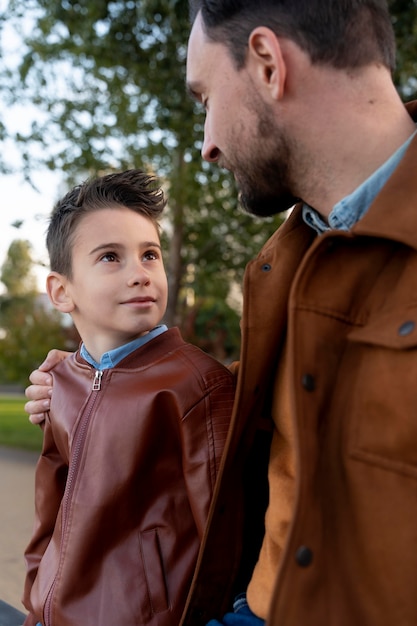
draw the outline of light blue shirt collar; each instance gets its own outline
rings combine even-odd
[[[141,336],[130,342],[105,353],[102,355],[99,363],[94,360],[88,352],[84,344],[81,345],[80,352],[81,356],[91,365],[98,370],[102,370],[109,369],[115,366],[123,359],[135,350],[169,329],[164,325],[159,325],[145,335]]]
[[[321,234],[332,229],[349,230],[364,216],[373,201],[388,179],[394,171],[403,157],[406,150],[414,137],[416,133],[414,133],[387,161],[366,180],[351,194],[344,198],[334,206],[326,223],[317,211],[306,204],[303,205],[303,220],[319,234]]]

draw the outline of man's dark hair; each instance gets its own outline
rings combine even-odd
[[[229,49],[238,69],[244,66],[246,57],[248,38],[253,29],[259,26],[267,26],[278,36],[290,39],[308,54],[313,64],[327,64],[340,69],[356,68],[375,63],[381,64],[393,71],[395,66],[395,39],[392,24],[387,5],[386,0],[189,0],[191,22],[201,10],[203,26],[208,37],[213,41],[225,44]]]
[[[158,228],[158,220],[166,203],[163,191],[157,184],[156,177],[139,169],[132,169],[123,172],[110,174],[88,180],[70,190],[63,198],[56,203],[52,211],[47,232],[46,243],[50,259],[51,270],[59,272],[68,278],[72,278],[72,251],[75,232],[79,223],[86,214],[99,210],[123,207],[133,211],[149,219]]]

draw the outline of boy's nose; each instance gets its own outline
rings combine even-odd
[[[129,286],[142,285],[146,285],[150,283],[150,276],[146,270],[141,264],[137,264],[133,270],[129,279],[128,284]]]

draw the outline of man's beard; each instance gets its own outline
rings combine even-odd
[[[246,174],[244,180],[238,179],[239,191],[239,199],[242,206],[246,211],[254,215],[265,217],[285,212],[300,200],[290,191],[286,176],[286,165],[283,165],[281,158],[260,164],[252,170],[250,174]]]
[[[292,191],[290,166],[292,162],[292,152],[289,142],[279,129],[274,128],[273,120],[268,116],[262,115],[259,120],[257,138],[257,142],[261,147],[257,154],[253,152],[251,157],[231,168],[234,172],[239,189],[239,199],[242,206],[246,211],[257,216],[265,217],[288,211],[299,200]]]
[[[253,215],[264,217],[268,217],[280,213],[284,213],[294,206],[299,200],[289,192],[281,191],[279,195],[263,195],[255,192],[251,195],[240,192],[239,195],[239,201],[244,210]]]

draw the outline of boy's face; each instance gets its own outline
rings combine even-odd
[[[158,231],[154,224],[147,218],[126,208],[115,208],[95,211],[86,215],[77,226],[72,252],[72,278],[66,281],[65,292],[71,303],[71,315],[87,348],[94,358],[113,348],[126,343],[150,331],[162,320],[167,304],[167,280],[163,264]]]

